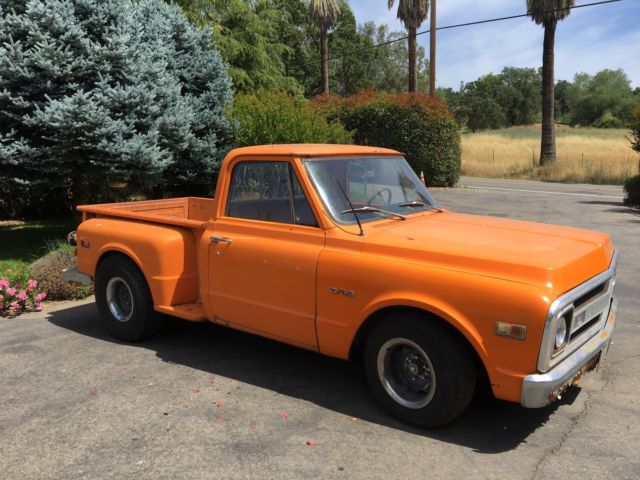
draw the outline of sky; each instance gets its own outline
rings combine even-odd
[[[575,74],[581,72],[593,74],[603,69],[623,69],[631,80],[633,88],[640,87],[640,0],[623,0],[616,3],[574,9],[566,19],[559,23],[556,34],[555,71],[557,80],[572,80]],[[459,89],[460,82],[470,82],[489,72],[498,73],[506,66],[515,67],[539,67],[542,63],[543,28],[526,17],[486,24],[439,31],[437,39],[437,86]],[[437,0],[436,14],[438,27],[526,13],[526,0]],[[386,23],[394,30],[404,30],[402,25],[396,18],[397,0],[392,10],[387,9],[387,0],[348,0],[358,23],[373,21],[377,24]],[[429,53],[429,34],[418,36],[418,43]],[[429,30],[429,17],[417,31]],[[577,0],[575,5],[584,5],[595,0]]]

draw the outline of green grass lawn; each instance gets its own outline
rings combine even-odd
[[[36,259],[49,251],[53,243],[65,240],[68,232],[75,229],[77,225],[72,219],[69,220],[45,221],[38,221],[21,223],[13,222],[0,222],[0,274],[9,269],[23,269]]]

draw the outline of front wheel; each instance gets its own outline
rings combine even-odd
[[[146,280],[136,264],[127,258],[119,255],[114,255],[101,262],[96,272],[95,287],[96,302],[105,325],[112,335],[122,340],[133,342],[143,340],[152,336],[159,331],[159,317],[153,309],[153,301]]]
[[[473,396],[476,382],[476,371],[473,357],[469,348],[452,328],[442,324],[436,319],[411,313],[394,313],[384,318],[367,339],[364,355],[365,369],[373,393],[385,409],[404,422],[423,427],[438,427],[450,422],[461,414],[468,406]]]

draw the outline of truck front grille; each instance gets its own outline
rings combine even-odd
[[[604,272],[573,289],[560,297],[551,306],[545,327],[538,364],[538,370],[542,372],[548,371],[574,352],[595,335],[604,327],[611,307],[615,282],[615,272],[617,264],[617,254],[616,252],[609,268]],[[553,333],[550,328],[554,315],[560,315],[570,321],[570,331],[568,343],[563,349],[557,352],[553,353]]]
[[[581,297],[573,303],[573,315],[571,327],[570,343],[577,341],[587,332],[596,325],[601,326],[605,321],[610,308],[613,291],[613,282],[611,279],[603,282]]]

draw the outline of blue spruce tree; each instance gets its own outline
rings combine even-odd
[[[116,0],[13,0],[0,3],[0,208],[10,215],[51,213],[53,209],[67,211],[78,203],[107,200],[134,195],[153,196],[187,194],[205,194],[213,188],[213,176],[230,143],[230,128],[223,111],[230,105],[232,92],[226,66],[210,43],[210,32],[197,30],[181,14],[178,8],[158,0],[127,2]]]

